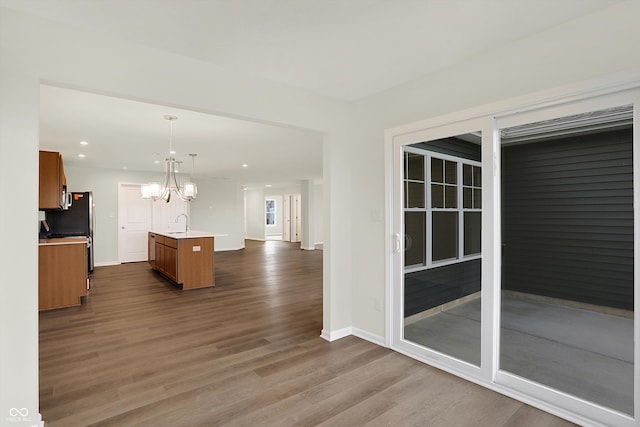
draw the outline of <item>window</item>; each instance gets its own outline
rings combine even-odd
[[[464,235],[464,255],[466,256],[480,253],[481,235],[481,209],[482,205],[481,172],[481,167],[468,164],[463,164],[463,199]]]
[[[405,269],[409,271],[415,271],[467,260],[479,257],[481,244],[481,213],[482,201],[481,164],[476,161],[434,152],[413,146],[406,146],[404,154],[404,167]]]
[[[266,225],[275,225],[276,219],[276,203],[274,199],[267,199],[266,202]]]

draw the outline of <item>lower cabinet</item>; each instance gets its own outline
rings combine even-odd
[[[213,237],[185,238],[173,238],[150,232],[149,237],[149,262],[151,267],[176,284],[181,284],[183,289],[188,289],[214,286],[213,259]]]
[[[148,259],[149,263],[153,269],[157,269],[156,262],[156,235],[153,233],[149,233],[148,238]]]
[[[162,273],[164,273],[165,269],[164,268],[164,260],[165,262],[164,253],[164,244],[156,241],[155,246],[155,253],[156,255],[154,264],[153,268]]]
[[[45,310],[77,305],[81,304],[81,297],[86,296],[88,287],[87,254],[87,242],[74,244],[45,244],[39,245],[39,269],[38,290],[39,310]]]
[[[175,243],[175,239],[169,239],[174,241],[172,242],[167,242],[170,244],[165,245],[163,249],[164,267],[163,273],[170,279],[175,282],[178,282],[178,276],[177,253],[177,249],[171,246],[172,243]]]

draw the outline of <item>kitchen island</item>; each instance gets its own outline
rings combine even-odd
[[[183,290],[215,286],[214,267],[214,233],[191,230],[183,232],[149,231],[148,236],[149,262],[152,268],[176,284],[181,285]]]

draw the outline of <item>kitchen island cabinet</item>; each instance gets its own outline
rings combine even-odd
[[[182,233],[153,231],[148,233],[149,257],[149,262],[152,268],[176,284],[182,285],[182,290],[214,286],[214,236],[210,233],[191,231]]]
[[[39,271],[38,288],[39,310],[46,310],[77,305],[81,304],[81,297],[86,296],[88,291],[87,248],[88,239],[84,237],[48,239],[39,240]]]

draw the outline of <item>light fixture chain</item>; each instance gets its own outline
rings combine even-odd
[[[173,130],[173,120],[175,119],[169,119],[170,123],[170,132],[169,151],[169,155],[170,157],[174,154],[172,154],[173,149],[172,148]]]

